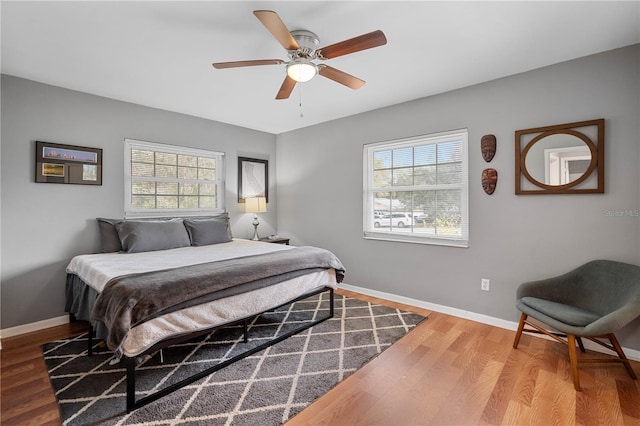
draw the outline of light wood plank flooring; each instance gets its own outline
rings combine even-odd
[[[514,332],[450,316],[347,292],[340,293],[410,310],[429,316],[422,324],[378,357],[341,383],[289,422],[286,426],[309,425],[634,425],[640,425],[640,381],[631,380],[621,365],[583,365],[580,369],[582,392],[574,391],[570,374],[566,346],[524,334],[517,350],[512,348]],[[56,402],[44,366],[40,345],[56,339],[85,332],[85,324],[75,323],[3,340],[0,366],[1,382],[1,425],[60,425]],[[640,363],[632,362],[633,367],[640,376]]]

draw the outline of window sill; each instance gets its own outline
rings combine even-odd
[[[463,248],[468,248],[468,241],[464,240],[441,238],[433,238],[419,237],[408,235],[402,235],[387,233],[365,231],[363,235],[363,239],[374,240],[396,242],[431,245],[454,247]]]
[[[125,218],[129,219],[142,218],[148,218],[185,217],[208,216],[217,215],[225,212],[224,210],[218,209],[204,210],[206,209],[163,209],[161,210],[129,211],[125,211]]]

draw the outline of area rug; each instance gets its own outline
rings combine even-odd
[[[407,333],[425,318],[419,315],[335,294],[334,317],[219,371],[148,405],[127,414],[125,407],[125,370],[121,364],[113,363],[112,353],[98,349],[91,358],[86,355],[86,335],[50,343],[43,346],[44,359],[59,406],[63,425],[281,425]],[[219,330],[207,336],[165,349],[143,361],[137,368],[137,400],[148,392],[159,389],[231,357],[251,345],[255,345],[328,312],[328,294],[324,293],[286,306],[258,317],[249,326],[249,343],[243,343],[242,327],[230,327]]]

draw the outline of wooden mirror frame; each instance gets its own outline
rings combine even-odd
[[[593,120],[520,130],[515,132],[515,195],[546,194],[571,194],[604,193],[604,144],[605,140],[604,131],[605,119]],[[540,182],[532,176],[526,166],[526,157],[533,145],[544,138],[556,134],[566,134],[579,138],[589,147],[591,154],[591,161],[587,170],[577,179],[564,185],[551,185]],[[588,179],[593,173],[597,169],[597,188],[575,188],[581,183]],[[595,142],[588,136],[575,129],[595,125],[597,129],[597,138]],[[526,180],[540,189],[523,189],[523,175]],[[523,146],[523,135],[537,134],[533,139]]]

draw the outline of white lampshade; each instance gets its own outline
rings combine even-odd
[[[293,61],[287,67],[287,72],[288,76],[297,82],[306,82],[312,79],[317,73],[317,69],[315,64],[306,59],[301,58]]]
[[[266,197],[254,197],[245,199],[245,212],[250,213],[262,213],[267,212],[266,203]]]

